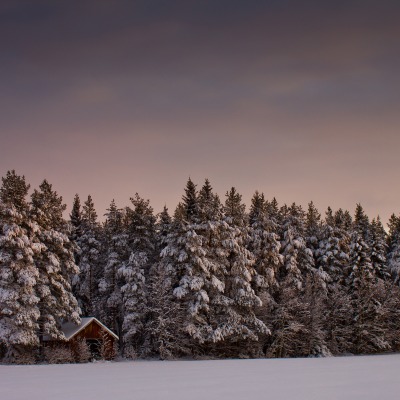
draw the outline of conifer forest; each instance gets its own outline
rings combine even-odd
[[[42,343],[44,337],[62,339],[61,323],[68,321],[78,324],[81,317],[94,316],[119,336],[119,354],[127,358],[222,358],[311,357],[350,354],[368,354],[400,350],[400,216],[393,214],[386,228],[378,217],[370,220],[359,203],[353,216],[346,210],[329,208],[321,213],[311,201],[307,210],[296,204],[283,204],[256,191],[247,209],[234,186],[220,199],[207,179],[201,187],[188,179],[180,203],[170,213],[166,207],[156,216],[149,201],[136,194],[130,199],[130,206],[121,208],[112,200],[104,218],[98,218],[93,198],[81,199],[76,194],[71,211],[67,210],[62,198],[47,180],[32,191],[24,176],[9,170],[2,180],[0,195],[0,358],[6,363],[39,362],[43,360]]]

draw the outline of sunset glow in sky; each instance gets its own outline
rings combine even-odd
[[[385,223],[390,213],[400,213],[400,2],[392,0],[302,1],[168,0],[82,0],[78,2],[62,0],[1,0],[0,6],[0,173],[3,177],[8,169],[14,169],[35,187],[46,177],[69,205],[77,192],[83,201],[90,193],[101,216],[114,197],[119,206],[125,206],[136,192],[150,200],[156,212],[165,204],[173,211],[189,176],[200,186],[207,176],[221,197],[232,186],[236,186],[248,205],[255,190],[263,191],[267,198],[277,197],[280,204],[295,202],[305,205],[312,199],[323,214],[327,206],[353,209],[359,201],[372,218],[379,213]]]

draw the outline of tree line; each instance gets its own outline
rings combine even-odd
[[[171,216],[166,208],[156,216],[148,201],[135,194],[129,207],[118,208],[114,200],[110,204],[103,223],[99,222],[91,195],[82,203],[76,194],[68,222],[62,217],[66,207],[61,198],[46,180],[28,198],[29,186],[23,177],[10,170],[2,180],[0,191],[0,354],[5,362],[16,362],[28,353],[40,360],[42,337],[63,338],[59,324],[68,320],[79,324],[79,316],[95,316],[120,337],[120,353],[126,357],[159,357],[163,359],[186,357],[295,357],[369,353],[398,350],[400,346],[400,291],[399,287],[400,255],[400,217],[391,215],[386,233],[379,217],[371,221],[358,203],[353,218],[347,210],[328,208],[323,218],[311,201],[306,210],[294,203],[280,206],[275,198],[268,200],[263,193],[254,192],[248,212],[237,189],[231,187],[222,202],[208,180],[199,189],[189,178],[181,200]]]

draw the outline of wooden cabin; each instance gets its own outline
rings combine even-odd
[[[68,346],[74,353],[78,351],[78,343],[84,340],[87,344],[93,359],[98,359],[102,358],[110,360],[115,357],[115,348],[118,343],[119,337],[98,320],[93,317],[81,317],[81,325],[76,325],[70,322],[61,325],[61,329],[65,336],[65,340],[61,341],[54,341],[50,340],[46,343],[52,347],[61,346]]]

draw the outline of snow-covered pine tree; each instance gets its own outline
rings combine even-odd
[[[351,237],[350,248],[350,260],[347,284],[350,293],[353,312],[353,329],[352,342],[353,352],[358,353],[371,353],[390,349],[390,345],[386,339],[385,328],[382,318],[385,319],[386,310],[383,310],[384,305],[381,300],[382,296],[381,287],[382,281],[376,277],[375,272],[370,259],[370,249],[359,232],[354,231]]]
[[[78,242],[82,234],[82,214],[81,207],[80,198],[78,194],[76,194],[73,201],[73,205],[72,210],[70,216],[70,227],[69,240],[73,243],[74,247],[74,256],[75,264],[79,266],[80,260],[81,250],[79,246]],[[79,274],[76,274],[72,280],[72,285],[74,296],[79,300],[80,278]]]
[[[278,226],[281,222],[280,213],[279,209],[279,205],[277,200],[275,197],[270,201],[266,201],[265,204],[265,208],[269,219],[276,223]]]
[[[349,234],[344,228],[343,218],[345,214],[341,209],[334,214],[332,210],[329,206],[326,212],[325,222],[322,227],[319,243],[319,247],[315,253],[317,266],[319,271],[324,277],[325,286],[322,292],[326,297],[326,306],[322,317],[327,346],[333,354],[338,354],[349,350],[348,344],[351,337],[351,325],[352,311],[345,284],[345,274],[348,268],[349,256]]]
[[[390,272],[394,281],[398,284],[400,283],[400,217],[398,217],[394,214],[392,214],[389,220],[388,226],[389,228],[389,232],[387,241],[388,245],[387,264]]]
[[[167,256],[158,261],[151,267],[147,285],[148,297],[146,312],[147,316],[145,328],[145,341],[150,353],[156,354],[162,359],[171,359],[191,352],[186,346],[187,340],[183,332],[180,328],[184,322],[185,311],[180,303],[173,294],[173,285],[176,279],[176,271]],[[163,210],[158,216],[158,221],[156,225],[156,231],[157,251],[161,252],[164,247],[168,245],[169,237],[173,229],[173,221],[169,215],[167,207],[165,205]]]
[[[316,266],[320,269],[318,270],[325,275],[326,281],[329,289],[332,285],[344,283],[344,277],[348,262],[349,256],[349,242],[350,236],[340,223],[335,223],[335,218],[330,208],[327,209],[325,221],[321,228],[318,250],[315,251]]]
[[[276,357],[307,355],[323,355],[328,353],[325,341],[321,331],[319,318],[321,317],[323,305],[323,290],[326,286],[325,275],[315,268],[312,250],[307,247],[305,239],[306,229],[306,215],[300,206],[293,204],[289,207],[285,206],[280,209],[283,217],[283,236],[281,253],[283,257],[283,266],[279,278],[279,291],[276,297],[276,305],[273,311],[273,332],[271,345],[266,354]]]
[[[195,276],[203,261],[205,254],[201,246],[201,238],[195,231],[195,226],[198,221],[198,194],[195,185],[189,177],[185,189],[185,193],[175,211],[171,231],[166,240],[165,246],[161,253],[161,262],[166,266],[171,265],[173,294],[179,303],[185,311],[185,315],[182,330],[187,336],[187,347],[193,347],[192,336],[195,336],[195,340],[203,343],[205,339],[191,329],[193,320],[201,322],[205,322],[206,320],[203,315],[207,315],[208,307],[208,299],[203,293],[204,280]]]
[[[98,285],[102,275],[101,266],[101,230],[100,225],[97,221],[97,215],[91,195],[89,195],[83,206],[80,228],[81,234],[76,240],[80,250],[79,264],[78,264],[80,272],[78,276],[74,278],[74,284],[76,296],[80,307],[84,316],[90,316],[97,315],[100,310],[98,302]]]
[[[170,234],[172,227],[172,219],[168,212],[168,207],[164,206],[163,210],[158,216],[158,222],[156,227],[157,235],[156,233],[157,245],[157,251],[159,252],[164,248],[169,234]]]
[[[0,357],[4,354],[6,362],[21,362],[26,357],[26,352],[39,344],[37,333],[39,313],[38,303],[39,299],[35,293],[35,287],[39,274],[33,260],[34,253],[40,251],[40,247],[32,243],[29,236],[31,231],[35,231],[36,227],[29,219],[29,207],[26,200],[29,188],[23,176],[18,176],[14,170],[7,172],[7,176],[2,178],[2,186],[0,190]]]
[[[249,213],[249,225],[252,226],[254,222],[256,222],[262,219],[265,214],[267,204],[265,200],[264,194],[257,191],[256,190],[251,200],[251,205]]]
[[[328,349],[334,355],[344,354],[352,351],[353,327],[353,312],[350,293],[345,286],[337,282],[333,282],[327,286],[329,287],[328,293],[327,306],[324,313],[323,322],[325,336]]]
[[[351,236],[350,247],[350,252],[349,267],[347,273],[348,276],[347,281],[348,288],[352,291],[356,291],[360,284],[364,281],[372,281],[375,277],[374,272],[369,254],[370,250],[368,244],[364,240],[361,235],[358,231],[354,231]]]
[[[80,198],[78,194],[76,194],[73,201],[73,205],[72,210],[70,216],[71,229],[70,240],[74,242],[76,242],[79,237],[80,239],[80,237],[82,233],[82,212],[81,207]],[[79,261],[79,257],[78,259],[79,252],[77,252],[76,257],[76,262],[78,265]]]
[[[306,243],[307,247],[311,249],[314,257],[315,264],[316,266],[316,253],[319,247],[319,243],[321,236],[322,223],[321,222],[321,215],[317,209],[312,201],[308,205],[308,209],[306,217],[306,230],[305,235]]]
[[[103,248],[105,252],[103,266],[103,273],[99,283],[99,289],[101,309],[100,315],[101,319],[122,339],[122,323],[123,319],[122,310],[122,297],[121,288],[123,280],[118,275],[118,271],[129,257],[128,240],[123,210],[118,208],[113,200],[107,210],[105,224],[104,222]]]
[[[186,313],[182,330],[197,342],[204,343],[208,335],[204,335],[199,329],[193,329],[193,325],[198,324],[205,324],[207,321],[207,313],[209,309],[209,299],[207,294],[204,290],[205,283],[205,279],[198,275],[205,267],[205,252],[202,248],[202,238],[195,232],[196,224],[199,220],[198,194],[195,185],[189,177],[185,189],[185,193],[175,212],[172,230],[168,236],[165,248],[161,251],[162,263],[171,265],[175,274],[175,282],[173,282],[173,293],[184,309]]]
[[[333,219],[333,225],[337,226],[338,228],[342,229],[347,232],[347,233],[350,238],[353,227],[353,220],[348,210],[344,210],[340,208],[340,209],[335,212]]]
[[[364,210],[362,206],[358,203],[356,207],[353,225],[353,229],[358,232],[362,239],[367,243],[370,241],[370,224],[369,219]]]
[[[63,212],[67,207],[62,201],[62,197],[54,191],[51,184],[44,180],[38,189],[34,191],[31,197],[31,218],[37,223],[38,228],[34,235],[33,240],[42,246],[42,252],[33,257],[39,273],[36,285],[36,293],[39,298],[39,308],[40,312],[39,325],[39,334],[40,340],[45,334],[54,339],[65,337],[60,328],[60,324],[64,321],[69,320],[78,324],[80,320],[80,311],[77,301],[72,292],[71,283],[72,277],[77,274],[79,270],[74,260],[74,247],[68,237],[69,231],[69,224],[63,219]]]
[[[148,201],[143,199],[136,193],[135,197],[131,199],[134,209],[127,208],[127,217],[128,223],[127,232],[128,247],[130,251],[129,259],[119,268],[118,273],[123,282],[121,289],[123,308],[123,326],[122,324],[123,335],[124,351],[127,356],[131,351],[138,352],[145,354],[150,350],[143,347],[143,342],[144,338],[143,333],[146,309],[147,294],[146,291],[146,277],[148,277],[150,268],[154,263],[156,259],[155,249],[156,241],[155,239],[156,235],[155,225],[156,219],[153,214],[153,210]]]
[[[149,296],[146,309],[147,319],[145,327],[145,341],[149,354],[156,354],[162,359],[172,359],[184,355],[190,354],[190,349],[187,345],[187,337],[185,333],[181,328],[185,321],[185,310],[180,302],[178,302],[173,294],[173,283],[175,279],[175,272],[172,265],[168,263],[167,259],[164,259],[159,262],[155,263],[151,269],[147,287]]]
[[[217,295],[224,292],[224,268],[214,256],[218,253],[223,254],[217,232],[221,219],[221,206],[218,198],[213,193],[208,181],[203,187],[200,201],[194,182],[189,178],[185,188],[185,193],[175,212],[171,233],[168,235],[166,245],[161,254],[163,264],[172,266],[174,276],[173,281],[173,293],[185,311],[183,330],[188,336],[188,346],[192,348],[192,352],[197,353],[205,351],[204,345],[208,345],[217,339],[214,335],[216,327],[215,316],[215,306],[214,301]]]
[[[218,312],[224,305],[222,300],[225,287],[224,279],[227,272],[225,254],[221,241],[222,207],[218,196],[214,194],[210,183],[207,178],[197,197],[193,185],[189,179],[185,190],[186,194],[183,198],[186,210],[187,222],[191,237],[187,235],[186,251],[190,250],[191,265],[187,263],[184,270],[179,272],[180,286],[173,291],[179,299],[184,292],[183,302],[188,311],[186,327],[188,334],[199,344],[204,344],[208,345],[223,340],[227,332],[219,327]]]
[[[370,254],[372,266],[376,277],[382,279],[386,280],[390,279],[390,272],[388,267],[386,258],[387,252],[387,235],[382,224],[379,215],[377,218],[372,220],[370,227],[370,233],[369,240]]]
[[[196,185],[189,179],[182,202],[177,205],[171,224],[168,229],[169,233],[158,241],[162,248],[160,255],[160,260],[152,269],[150,290],[157,290],[156,282],[159,281],[160,289],[155,296],[155,302],[150,302],[150,314],[153,320],[158,313],[162,312],[162,308],[169,303],[173,304],[172,320],[178,319],[180,323],[174,325],[170,334],[168,327],[165,328],[167,335],[176,339],[179,344],[179,349],[170,347],[171,356],[174,356],[182,352],[186,354],[194,354],[193,342],[187,328],[190,322],[190,315],[188,302],[185,296],[188,292],[187,281],[181,281],[187,269],[192,269],[192,265],[198,262],[202,254],[198,254],[199,237],[195,233],[193,228],[198,210]],[[154,331],[152,340],[156,343],[161,340],[162,330],[159,330],[159,324],[150,322],[149,332]],[[160,325],[164,318],[159,319]],[[167,293],[169,285],[171,292]],[[184,198],[188,199],[187,205]]]
[[[197,191],[196,186],[190,178],[189,178],[184,190],[185,192],[184,196],[182,197],[182,201],[177,208],[180,208],[180,211],[183,211],[185,220],[189,222],[196,222],[198,219],[199,210],[198,207],[198,195]]]
[[[263,344],[259,339],[271,333],[264,322],[256,316],[255,310],[263,305],[261,300],[252,287],[252,283],[257,273],[254,267],[254,258],[252,253],[246,248],[246,244],[250,241],[247,217],[245,213],[245,206],[242,202],[242,196],[232,187],[226,195],[223,220],[220,224],[218,232],[222,241],[222,249],[220,263],[227,263],[224,281],[224,292],[216,297],[216,304],[220,304],[220,321],[216,333],[221,335],[224,356],[238,356],[261,355]],[[268,279],[272,275],[267,273],[263,278]]]
[[[281,252],[284,258],[284,264],[282,281],[292,284],[300,289],[302,287],[306,274],[315,272],[315,265],[312,250],[308,248],[305,239],[305,214],[301,207],[293,203],[288,209],[284,220],[282,244]]]
[[[313,259],[311,250],[306,247],[305,238],[305,214],[301,207],[294,204],[290,208],[285,205],[281,208],[281,214],[283,218],[281,245],[281,252],[283,260],[283,267],[279,271],[278,281],[279,285],[279,292],[276,297],[277,303],[275,322],[276,327],[275,331],[283,330],[287,331],[290,326],[294,327],[296,332],[300,326],[297,322],[293,323],[300,316],[294,314],[300,305],[292,304],[291,309],[286,309],[291,299],[298,302],[302,291],[306,275],[313,267]],[[278,353],[283,355],[287,351],[281,348],[286,346],[281,342],[279,345],[280,349]]]
[[[199,241],[201,256],[197,258],[194,268],[187,268],[175,293],[182,289],[186,291],[185,301],[189,302],[188,331],[193,338],[214,354],[229,351],[231,355],[238,355],[241,347],[238,343],[244,343],[249,340],[257,341],[259,333],[267,333],[268,329],[254,314],[254,308],[261,303],[251,286],[251,280],[255,273],[252,267],[253,261],[251,255],[245,248],[246,232],[242,215],[242,227],[235,226],[232,219],[228,216],[224,218],[219,198],[213,192],[210,182],[206,179],[205,183],[199,192],[197,205],[198,213],[193,229]],[[239,200],[239,206],[235,211],[236,217],[243,207],[240,203],[240,197],[232,196]]]
[[[334,217],[332,208],[329,205],[325,213],[325,224],[329,225],[330,226],[334,226],[335,224],[335,217]]]
[[[271,217],[267,210],[266,204],[271,204],[264,202],[264,195],[256,192],[251,201],[250,213],[251,217],[251,223],[249,229],[248,247],[253,255],[255,261],[254,266],[256,272],[254,280],[256,291],[262,298],[265,307],[271,302],[278,287],[278,275],[283,263],[283,257],[280,253],[281,246],[278,234],[278,226],[276,222],[276,213]],[[270,210],[273,212],[275,207],[273,205]]]

